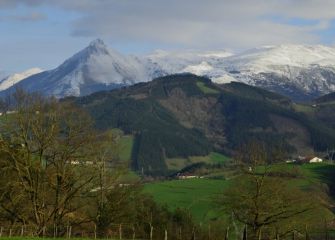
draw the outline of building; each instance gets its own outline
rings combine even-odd
[[[312,157],[314,158],[309,159],[309,163],[319,163],[324,161],[322,159],[317,157]]]
[[[296,162],[299,163],[318,163],[323,162],[323,159],[320,158],[315,156],[306,156],[308,157],[303,156],[299,156],[297,160],[296,158]]]

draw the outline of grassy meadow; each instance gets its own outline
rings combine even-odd
[[[218,90],[211,88],[207,86],[206,85],[205,83],[201,81],[197,81],[196,84],[203,93],[208,94],[216,94],[221,93]]]
[[[223,191],[229,185],[231,180],[203,178],[195,178],[197,179],[174,180],[155,182],[146,184],[144,188],[144,192],[151,194],[159,204],[166,205],[169,209],[184,208],[189,210],[193,215],[196,221],[205,223],[216,217],[223,216],[215,208],[214,201]],[[289,171],[298,171],[298,177],[296,178],[288,179],[292,185],[297,185],[309,192],[313,188],[323,188],[327,183],[332,197],[335,198],[335,194],[333,182],[335,182],[335,165],[327,163],[304,164],[300,165],[283,163],[272,166],[275,169],[283,169]],[[224,176],[226,172],[222,171],[222,176]]]
[[[185,158],[175,158],[165,159],[166,163],[169,170],[175,170],[177,171],[182,169],[183,168],[192,164],[199,163],[216,164],[220,164],[225,162],[231,160],[230,158],[222,154],[215,152],[211,152],[209,155],[205,156],[196,156]]]
[[[214,201],[218,194],[220,194],[223,190],[230,182],[225,180],[203,179],[197,179],[175,180],[151,183],[145,185],[144,190],[147,193],[152,194],[155,200],[159,203],[166,206],[172,210],[178,208],[183,208],[187,209],[192,213],[194,217],[197,222],[207,222],[210,218],[217,217],[217,214],[214,209]]]

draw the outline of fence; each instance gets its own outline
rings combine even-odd
[[[151,240],[155,239],[164,240],[231,240],[303,240],[335,240],[335,230],[329,230],[325,229],[318,231],[306,231],[302,232],[294,231],[284,236],[277,235],[273,238],[269,238],[264,233],[263,236],[256,239],[248,234],[247,228],[244,228],[242,232],[236,236],[236,233],[228,229],[221,229],[219,235],[209,226],[206,231],[199,232],[195,229],[187,232],[183,232],[183,228],[179,227],[174,230],[175,234],[171,234],[171,229],[160,229],[156,231],[155,228],[149,225],[146,232],[138,231],[133,225],[125,224],[114,224],[108,228],[107,232],[102,235],[102,234],[98,232],[96,227],[89,229],[88,227],[83,230],[83,228],[69,225],[58,228],[54,226],[38,229],[34,226],[30,226],[24,225],[20,226],[16,225],[0,227],[0,238],[22,237],[25,238],[38,237],[42,238],[46,237],[51,238],[64,238],[68,239],[73,238],[97,239],[100,238],[104,239],[135,240]]]
[[[19,225],[5,226],[0,227],[0,238],[7,238],[16,237],[29,238],[33,237],[48,238],[64,238],[68,239],[73,238],[98,239],[108,239],[131,240],[129,239],[138,240],[153,240],[159,239],[163,240],[172,239],[176,239],[180,240],[185,239],[183,236],[183,229],[180,227],[176,230],[174,235],[169,238],[168,229],[156,229],[152,226],[148,225],[148,227],[142,231],[138,229],[133,225],[125,224],[115,224],[108,227],[108,229],[102,233],[97,230],[96,226],[84,227],[80,226],[71,226],[71,225],[60,227],[52,226],[44,227],[41,229],[36,228],[36,226]],[[193,233],[188,233],[188,235],[195,235],[192,238],[196,239],[197,232],[194,229]]]
[[[55,238],[59,237],[66,238],[90,238],[95,239],[100,238],[123,239],[136,239],[136,231],[134,226],[125,224],[116,224],[109,227],[106,233],[102,235],[102,234],[98,232],[96,226],[90,227],[85,227],[85,228],[73,226],[70,225],[61,227],[52,226],[44,227],[41,229],[39,229],[34,226],[30,226],[24,225],[20,226],[16,225],[0,227],[0,237],[48,237]]]

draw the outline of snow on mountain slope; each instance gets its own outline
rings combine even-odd
[[[70,58],[58,67],[52,70],[39,73],[24,79],[16,78],[0,82],[0,94],[3,94],[5,88],[12,85],[19,86],[29,91],[39,91],[47,95],[53,95],[57,97],[86,95],[101,90],[107,90],[140,82],[152,80],[154,78],[166,75],[187,72],[210,77],[214,82],[223,83],[238,81],[277,92],[299,101],[304,101],[335,91],[335,48],[318,45],[313,46],[295,45],[266,46],[248,50],[235,55],[227,51],[210,51],[205,52],[197,51],[166,51],[158,50],[146,56],[126,56],[108,48],[100,39],[94,41],[87,47]],[[11,87],[12,92],[15,87]]]
[[[221,60],[233,55],[231,52],[225,51],[207,51],[203,52],[197,51],[189,51],[169,52],[161,50],[158,50],[153,53],[143,58],[146,63],[147,68],[150,76],[155,77],[158,75],[162,75],[179,73],[188,72],[201,75],[202,74],[207,74],[212,68],[209,62]]]
[[[328,47],[320,45],[313,46],[295,45],[281,45],[277,46],[266,46],[249,50],[237,55],[231,57],[226,61],[224,65],[228,68],[253,71],[253,73],[268,72],[277,71],[276,66],[286,66],[303,68],[308,66],[313,65],[327,66],[335,64],[335,48]]]
[[[252,85],[257,86],[280,93],[293,98],[295,100],[307,100],[315,97],[335,90],[335,48],[318,45],[314,46],[296,45],[281,45],[277,46],[266,46],[248,50],[244,52],[234,55],[228,52],[211,52],[207,53],[203,52],[173,52],[157,51],[153,54],[146,57],[152,65],[148,74],[154,77],[161,75],[188,72],[199,75],[204,75],[210,77],[214,82],[221,83],[225,83],[233,81],[240,81]]]
[[[19,82],[24,79],[38,73],[42,72],[43,71],[39,68],[32,68],[20,73],[16,73],[12,75],[6,77],[1,80],[0,81],[0,91],[1,91],[5,90]]]
[[[278,46],[268,46],[249,50],[240,54],[227,58],[226,61],[217,63],[214,69],[224,69],[229,75],[242,82],[256,86],[265,88],[285,95],[299,101],[308,100],[313,98],[330,92],[335,91],[335,48],[318,45],[314,46],[294,45],[280,45]]]
[[[39,73],[23,80],[16,85],[28,91],[39,91],[46,95],[52,95],[58,97],[87,95],[96,91],[110,89],[121,86],[133,84],[139,81],[147,81],[149,78],[143,65],[137,58],[133,57],[124,56],[115,51],[109,50],[102,40],[98,39],[90,43],[90,45],[67,60],[58,67],[52,70]],[[9,91],[13,91],[12,87]]]

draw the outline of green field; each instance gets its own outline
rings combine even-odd
[[[187,180],[176,180],[153,183],[145,185],[145,192],[153,195],[154,199],[159,203],[163,205],[167,205],[170,209],[183,208],[188,209],[193,214],[196,221],[201,222],[205,222],[212,218],[217,216],[214,210],[214,206],[213,201],[223,190],[229,183],[229,181],[222,180],[206,179],[189,179]]]
[[[145,185],[144,191],[151,194],[159,204],[166,205],[171,209],[181,208],[185,208],[191,211],[196,221],[201,222],[206,222],[212,218],[218,216],[213,205],[213,201],[229,184],[230,180],[216,179],[198,179],[176,180],[150,183]],[[274,166],[274,169],[279,169],[283,168],[287,170],[292,170],[295,168],[301,173],[300,177],[289,180],[292,184],[300,186],[305,189],[309,189],[310,186],[318,186],[322,187],[324,183],[328,184],[332,196],[334,199],[335,165],[324,163],[316,163],[314,164],[305,164],[301,165],[291,164],[279,164]]]
[[[209,155],[205,156],[196,156],[185,158],[174,158],[166,159],[166,163],[169,170],[180,170],[185,167],[192,164],[199,163],[216,164],[223,163],[232,159],[222,154],[215,152],[211,152]]]
[[[305,114],[314,113],[316,109],[313,106],[304,104],[293,104],[294,109],[298,112],[307,113]]]
[[[216,94],[221,93],[218,90],[211,88],[205,85],[205,83],[201,81],[197,81],[196,84],[203,93],[208,94]]]

